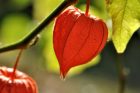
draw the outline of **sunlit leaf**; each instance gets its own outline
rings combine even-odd
[[[140,26],[140,0],[108,0],[108,8],[112,18],[113,24],[113,34],[112,36],[113,42],[118,53],[123,53],[125,50],[127,45],[133,34]]]

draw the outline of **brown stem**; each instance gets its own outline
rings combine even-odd
[[[90,0],[86,0],[86,8],[85,15],[88,16],[90,3]]]
[[[22,39],[19,41],[14,43],[0,48],[0,53],[8,51],[22,48],[26,48],[31,41],[33,39],[41,32],[42,32],[45,27],[49,25],[52,20],[56,17],[66,8],[71,5],[76,3],[78,0],[64,0],[50,15],[46,18],[34,29],[32,29],[34,30]]]
[[[19,60],[23,51],[23,49],[21,49],[18,55],[15,63],[14,66],[12,74],[11,79],[14,80],[16,72],[17,67],[19,62]]]

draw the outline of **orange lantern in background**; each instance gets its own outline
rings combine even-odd
[[[13,68],[1,67],[0,68],[0,93],[38,93],[37,88],[37,86],[35,82],[32,78],[25,74],[17,70],[16,71],[13,77]]]

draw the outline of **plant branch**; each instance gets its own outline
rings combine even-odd
[[[52,20],[56,17],[66,8],[71,5],[76,3],[78,0],[64,0],[52,13],[39,24],[34,30],[22,39],[19,41],[14,43],[0,48],[0,53],[13,50],[24,48],[27,48],[29,43],[35,38],[36,38],[37,35],[41,32],[42,32],[43,29],[48,25],[49,25]]]
[[[126,74],[124,65],[122,63],[122,55],[120,54],[118,54],[118,61],[116,62],[117,68],[119,79],[119,92],[117,93],[124,93],[125,89],[126,78]]]

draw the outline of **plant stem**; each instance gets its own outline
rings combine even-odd
[[[31,41],[33,39],[41,32],[42,32],[45,27],[49,25],[52,20],[56,17],[66,8],[71,5],[76,3],[78,0],[64,0],[52,13],[39,24],[34,30],[22,39],[19,41],[14,43],[0,48],[0,53],[8,51],[22,48],[26,48]]]
[[[117,93],[124,93],[125,89],[126,75],[124,65],[122,63],[122,55],[120,54],[118,54],[118,61],[116,62],[117,66],[117,68],[119,79],[119,92]]]
[[[19,62],[19,60],[23,51],[23,49],[21,49],[18,55],[15,63],[14,66],[11,78],[12,80],[13,81],[15,77],[16,70]]]
[[[85,15],[88,16],[90,3],[90,0],[86,0],[86,8]]]

